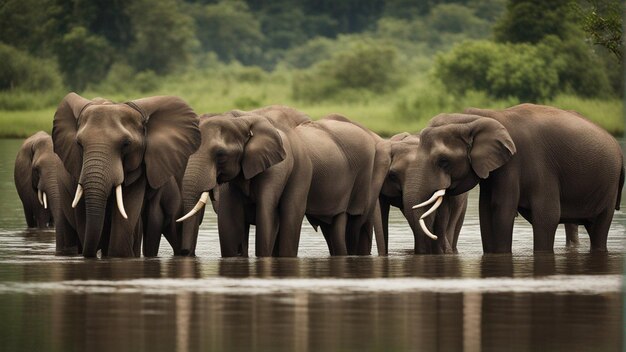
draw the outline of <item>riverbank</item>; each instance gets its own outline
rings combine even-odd
[[[423,74],[410,77],[396,89],[385,93],[375,94],[371,92],[355,91],[342,92],[342,96],[318,101],[305,101],[293,99],[294,78],[289,74],[276,72],[271,74],[263,73],[256,77],[245,76],[241,73],[234,75],[217,74],[204,76],[187,74],[160,79],[150,89],[140,92],[135,89],[125,91],[122,86],[100,86],[80,94],[87,98],[106,97],[115,101],[124,101],[152,95],[177,95],[186,100],[198,114],[223,112],[233,109],[251,110],[257,107],[275,104],[288,105],[305,112],[316,120],[330,113],[339,113],[359,122],[383,136],[390,136],[403,131],[416,132],[423,128],[433,116],[443,112],[459,112],[468,107],[500,109],[521,103],[514,99],[493,99],[480,92],[470,92],[461,97],[454,96]],[[543,104],[579,112],[614,135],[621,136],[624,132],[623,103],[619,98],[599,99],[589,99],[567,94],[561,94]],[[28,104],[28,97],[18,106],[38,106],[31,110],[0,110],[0,138],[20,138],[27,137],[40,130],[51,132],[56,103],[46,103],[44,107],[35,103],[42,103],[38,96],[32,96],[33,104]],[[55,92],[56,96],[62,97],[66,92]]]

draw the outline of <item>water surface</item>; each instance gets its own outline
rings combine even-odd
[[[301,239],[300,258],[220,259],[215,216],[208,210],[198,242],[197,258],[175,258],[163,239],[159,258],[86,260],[81,257],[54,257],[54,232],[26,230],[21,208],[13,183],[13,162],[21,140],[0,140],[0,345],[0,350],[47,351],[123,350],[144,351],[294,351],[497,350],[561,350],[620,351],[623,337],[621,279],[626,215],[617,211],[609,235],[609,254],[589,254],[589,239],[581,226],[581,246],[565,249],[565,234],[560,226],[553,254],[532,254],[532,229],[521,217],[516,220],[512,255],[482,255],[477,210],[477,191],[471,192],[470,205],[458,245],[460,255],[412,255],[413,237],[402,215],[394,210],[390,222],[390,256],[330,258],[322,236],[305,223]]]

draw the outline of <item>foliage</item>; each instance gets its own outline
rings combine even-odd
[[[190,61],[192,52],[197,45],[197,40],[194,34],[194,23],[192,18],[181,11],[177,0],[162,0],[158,1],[142,0],[134,0],[129,7],[134,36],[134,40],[128,51],[129,61],[137,71],[151,70],[159,74],[171,72],[178,67],[182,67]]]
[[[252,14],[245,2],[241,1],[221,1],[215,4],[190,6],[190,10],[196,24],[196,34],[204,51],[211,51],[216,53],[220,60],[227,62],[237,60],[245,64],[252,64],[261,57],[261,44],[264,39],[258,18]]]
[[[618,0],[610,0],[606,1],[594,0],[586,0],[587,6],[584,8],[578,4],[575,4],[575,8],[580,18],[584,30],[588,35],[594,44],[603,46],[612,53],[621,61],[623,55],[622,34],[622,21],[623,3]]]
[[[334,53],[329,59],[320,62],[307,71],[294,77],[293,88],[293,94],[296,99],[312,101],[334,98],[346,99],[350,100],[368,92],[380,93],[390,90],[398,83],[397,70],[397,52],[393,47],[374,41],[356,41],[348,49]]]
[[[562,39],[566,38],[571,31],[573,18],[571,13],[569,4],[572,0],[510,0],[507,5],[505,14],[499,19],[494,29],[495,39],[500,42],[523,43],[537,43],[543,39],[546,35],[554,35]]]
[[[61,77],[54,64],[47,60],[32,57],[27,53],[5,44],[0,43],[0,91],[13,90],[18,90],[24,92],[30,91],[39,92],[51,90],[57,90],[61,88]]]
[[[84,90],[89,82],[97,81],[104,78],[113,60],[113,50],[109,43],[102,37],[89,33],[85,27],[74,27],[70,32],[63,36],[58,46],[57,51],[59,59],[59,67],[64,73],[66,84],[73,90]]]
[[[434,73],[450,91],[458,95],[463,94],[470,90],[483,91],[496,98],[515,97],[520,100],[533,102],[546,100],[551,98],[557,93],[559,80],[558,75],[562,62],[558,60],[553,60],[552,50],[546,46],[535,46],[528,44],[501,44],[485,41],[474,41],[458,44],[448,53],[438,56],[434,68]]]
[[[5,0],[0,3],[0,41],[7,44],[35,55],[51,54],[54,41],[59,37],[59,22],[55,19],[62,13],[62,9],[55,0]]]

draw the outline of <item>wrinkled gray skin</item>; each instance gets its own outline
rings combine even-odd
[[[219,184],[229,183],[227,187],[222,186],[219,190],[218,223],[222,256],[247,256],[249,224],[256,224],[256,256],[297,256],[301,224],[305,214],[313,225],[321,227],[332,255],[363,254],[371,248],[371,218],[378,192],[372,189],[376,145],[365,131],[350,123],[328,119],[291,126],[277,126],[265,117],[251,114],[237,117],[217,115],[201,121],[202,143],[197,153],[192,156],[186,172],[183,188],[185,196],[185,210],[190,209],[197,201],[201,192],[212,190]],[[187,201],[188,192],[193,195],[191,203]],[[196,172],[191,168],[194,164],[200,167]],[[187,242],[183,239],[183,252]],[[381,170],[382,178],[387,170]]]
[[[147,188],[145,196],[145,203],[142,217],[143,219],[143,232],[144,230],[142,251],[145,256],[150,257],[157,256],[160,244],[161,234],[163,234],[173,250],[175,255],[180,255],[182,231],[182,224],[176,222],[175,220],[182,215],[182,196],[181,187],[173,175],[163,186],[157,189]]]
[[[51,136],[41,130],[25,140],[17,154],[14,169],[14,179],[17,191],[23,206],[26,223],[29,228],[46,228],[54,226],[54,208],[60,206],[56,172],[61,160],[54,153]],[[45,192],[47,199],[47,209],[41,204],[38,198],[38,190]]]
[[[95,257],[99,248],[103,256],[126,257],[139,256],[144,224],[141,220],[142,207],[146,204],[146,195],[167,185],[171,178],[181,180],[189,155],[195,151],[200,141],[197,116],[189,106],[179,98],[167,96],[144,98],[120,105],[103,99],[88,100],[70,92],[61,102],[55,114],[53,129],[54,150],[59,156],[74,182],[83,186],[84,194],[77,206],[77,223],[83,256]],[[123,218],[116,204],[115,187],[122,185],[123,201],[128,219]]]
[[[18,153],[15,168],[15,183],[21,198],[37,203],[28,207],[25,203],[25,214],[31,214],[34,208],[40,211],[44,210],[37,198],[37,187],[46,193],[48,209],[44,212],[37,213],[41,215],[29,218],[41,224],[49,223],[54,219],[56,238],[56,254],[79,254],[81,250],[80,243],[76,229],[75,210],[71,208],[71,202],[76,186],[69,174],[65,169],[59,157],[53,152],[53,142],[51,136],[44,132],[40,131],[26,140]],[[33,227],[30,222],[28,227]]]
[[[390,206],[398,207],[407,219],[414,235],[414,254],[430,254],[457,253],[457,241],[464,219],[467,203],[468,194],[464,193],[456,196],[445,196],[441,206],[431,215],[424,219],[427,225],[438,238],[434,240],[424,235],[423,231],[418,223],[418,219],[414,217],[412,206],[417,204],[417,200],[403,195],[412,193],[412,189],[416,187],[420,181],[416,178],[420,175],[418,159],[419,135],[412,135],[407,132],[391,137],[391,164],[380,194],[380,204],[382,215],[385,248],[388,248],[388,221]]]
[[[479,214],[484,253],[511,253],[514,218],[518,212],[533,225],[534,251],[552,251],[556,229],[559,223],[584,224],[590,237],[592,251],[606,251],[607,236],[614,210],[618,209],[624,180],[623,158],[620,146],[610,134],[576,113],[540,105],[522,104],[502,111],[467,109],[464,114],[442,114],[434,117],[422,132],[416,163],[420,164],[419,181],[410,197],[419,203],[429,198],[438,189],[447,189],[447,195],[461,194],[480,184]],[[414,211],[414,219],[418,219],[425,210]]]
[[[190,157],[185,174],[183,188],[184,192],[183,199],[185,215],[195,206],[199,196],[202,192],[211,190],[211,199],[213,208],[216,213],[219,205],[219,193],[228,192],[228,183],[215,185],[214,175],[210,177],[206,177],[205,171],[208,165],[215,162],[204,152],[200,149]],[[268,119],[273,126],[283,131],[289,130],[303,123],[311,121],[310,117],[295,109],[280,105],[273,105],[249,111],[235,110],[221,114],[205,114],[200,116],[200,126],[208,119],[215,116],[230,117],[238,117],[248,115],[259,115]],[[182,231],[182,255],[195,256],[195,252],[199,227],[203,219],[204,209],[184,222]],[[247,256],[247,239],[245,245],[245,252]],[[203,141],[208,138],[203,135]]]

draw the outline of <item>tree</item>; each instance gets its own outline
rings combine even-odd
[[[56,50],[60,69],[64,73],[65,81],[71,89],[77,90],[81,90],[85,89],[88,83],[99,81],[105,77],[113,60],[113,49],[107,41],[102,37],[89,33],[86,28],[78,26],[73,28],[70,32],[64,35],[60,41]]]
[[[554,35],[561,39],[565,39],[571,32],[573,21],[572,15],[569,4],[571,0],[511,0],[507,5],[505,14],[500,19],[497,23],[494,29],[494,33],[496,40],[501,42],[522,43],[536,43],[542,40],[546,35]]]
[[[151,70],[159,74],[164,74],[184,65],[190,60],[192,52],[197,45],[197,40],[195,36],[193,18],[181,12],[179,7],[180,3],[176,0],[163,0],[159,1],[141,0],[135,0],[129,8],[130,17],[134,35],[134,39],[128,50],[129,61],[137,71]]]
[[[245,64],[253,64],[261,54],[261,45],[264,39],[259,21],[256,16],[252,14],[246,3],[242,1],[220,1],[219,3],[197,7],[192,7],[196,24],[196,32],[203,50],[215,52],[222,61],[237,60]]]
[[[581,19],[582,27],[594,44],[603,46],[617,57],[620,63],[623,55],[622,36],[622,18],[623,6],[621,1],[617,0],[586,0],[587,6],[583,7],[579,5],[575,7]]]

